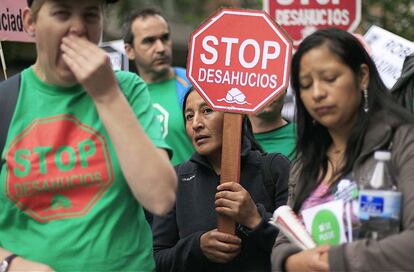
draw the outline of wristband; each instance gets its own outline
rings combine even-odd
[[[1,261],[0,266],[0,272],[7,272],[9,269],[9,267],[12,261],[16,256],[17,258],[17,255],[15,254],[11,254],[13,255],[10,255],[3,259],[3,261]]]

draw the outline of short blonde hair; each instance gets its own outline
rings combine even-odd
[[[47,0],[34,0],[30,8],[33,18],[36,20],[38,14],[42,6]]]
[[[33,2],[30,8],[32,15],[35,21],[37,18],[37,16],[42,6],[47,0],[33,0]],[[103,10],[105,6],[104,3],[107,3],[103,0],[101,1]]]

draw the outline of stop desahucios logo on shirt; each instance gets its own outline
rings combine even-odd
[[[6,196],[16,205],[36,220],[44,222],[58,219],[83,216],[89,211],[113,182],[113,170],[105,138],[93,128],[82,123],[72,115],[60,115],[47,118],[37,119],[13,139],[6,154]]]

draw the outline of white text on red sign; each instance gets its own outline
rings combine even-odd
[[[276,0],[277,3],[281,5],[290,5],[294,3],[295,2],[300,2],[301,5],[309,5],[310,3],[310,1],[308,0],[302,0],[298,1],[292,0]],[[338,5],[340,4],[340,0],[317,0],[311,2],[315,2],[320,5],[327,5],[331,4]]]
[[[205,37],[202,42],[202,47],[206,52],[201,54],[200,57],[202,62],[207,65],[215,65],[219,58],[219,52],[216,47],[220,42],[226,45],[224,60],[224,66],[240,65],[247,69],[255,68],[260,63],[260,68],[263,70],[267,69],[269,60],[276,60],[280,55],[280,44],[274,41],[266,40],[261,44],[253,39],[246,39],[241,42],[238,38],[228,37],[222,37],[220,40],[214,36],[210,35]],[[256,86],[276,88],[277,84],[277,79],[276,75],[224,71],[219,69],[206,69],[200,68],[199,73],[198,80],[202,81],[206,81],[210,83],[224,83],[245,86],[256,87]],[[246,50],[253,50],[253,56],[250,60],[246,58]],[[238,59],[238,63],[232,63],[233,59]],[[232,55],[236,53],[236,58]],[[241,45],[237,48],[238,43]]]

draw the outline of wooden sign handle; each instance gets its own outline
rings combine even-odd
[[[240,169],[241,147],[242,121],[242,114],[236,113],[229,113],[224,113],[223,132],[222,152],[221,163],[221,176],[220,183],[231,182],[240,182]],[[217,221],[218,231],[235,235],[235,222],[227,216],[218,215]]]

